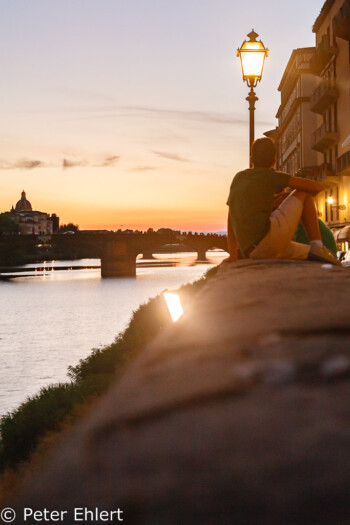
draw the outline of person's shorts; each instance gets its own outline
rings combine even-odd
[[[306,259],[310,250],[310,246],[293,241],[295,232],[300,221],[303,209],[303,203],[298,199],[292,194],[285,199],[278,208],[271,213],[270,220],[270,228],[267,234],[250,254],[249,258],[256,259],[274,258],[297,259]]]

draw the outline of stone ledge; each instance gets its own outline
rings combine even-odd
[[[122,379],[100,402],[91,416],[80,424],[61,447],[47,461],[47,465],[27,483],[17,501],[17,509],[24,505],[67,509],[82,505],[125,509],[125,523],[156,524],[269,524],[288,525],[345,523],[350,510],[348,471],[350,464],[350,380],[350,271],[337,267],[326,269],[316,262],[268,261],[241,261],[223,266],[198,294],[181,320],[169,328],[147,347],[128,369]]]

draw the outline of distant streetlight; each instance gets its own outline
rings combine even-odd
[[[254,119],[255,103],[258,99],[253,88],[257,86],[257,83],[261,81],[265,60],[269,53],[269,51],[261,41],[257,41],[258,34],[253,29],[252,32],[247,35],[249,37],[249,41],[245,40],[242,45],[237,51],[237,57],[239,57],[241,62],[243,80],[250,88],[250,93],[246,99],[249,103],[250,119],[250,138],[249,159],[251,152],[251,147],[254,140]]]

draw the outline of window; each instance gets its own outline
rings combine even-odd
[[[333,17],[332,22],[332,26],[333,32],[332,30],[333,42],[334,47],[336,44],[336,36],[334,30],[334,23],[335,17]]]
[[[337,111],[338,113],[337,108],[337,102],[335,102],[334,105],[334,131],[337,132],[338,130],[338,118]]]
[[[337,185],[336,190],[336,204],[339,205],[339,188]],[[335,216],[336,216],[335,218],[338,222],[339,220],[339,208],[337,208],[339,207],[335,208]]]
[[[329,204],[330,210],[330,221],[333,222],[334,220],[334,216],[333,218],[334,213],[332,212],[334,212],[334,208],[333,208],[332,204]],[[330,189],[329,195],[331,196],[329,197],[333,197],[333,189]]]

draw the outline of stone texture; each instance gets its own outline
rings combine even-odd
[[[38,508],[71,509],[76,506],[123,509],[124,523],[145,525],[180,524],[298,525],[309,524],[344,524],[350,521],[350,271],[339,267],[325,268],[319,263],[276,261],[245,261],[223,266],[187,306],[184,317],[159,336],[128,368],[122,378],[100,401],[91,415],[82,422],[47,460],[46,465],[27,482],[16,502],[17,510],[25,505]],[[75,523],[70,517],[63,523]]]

